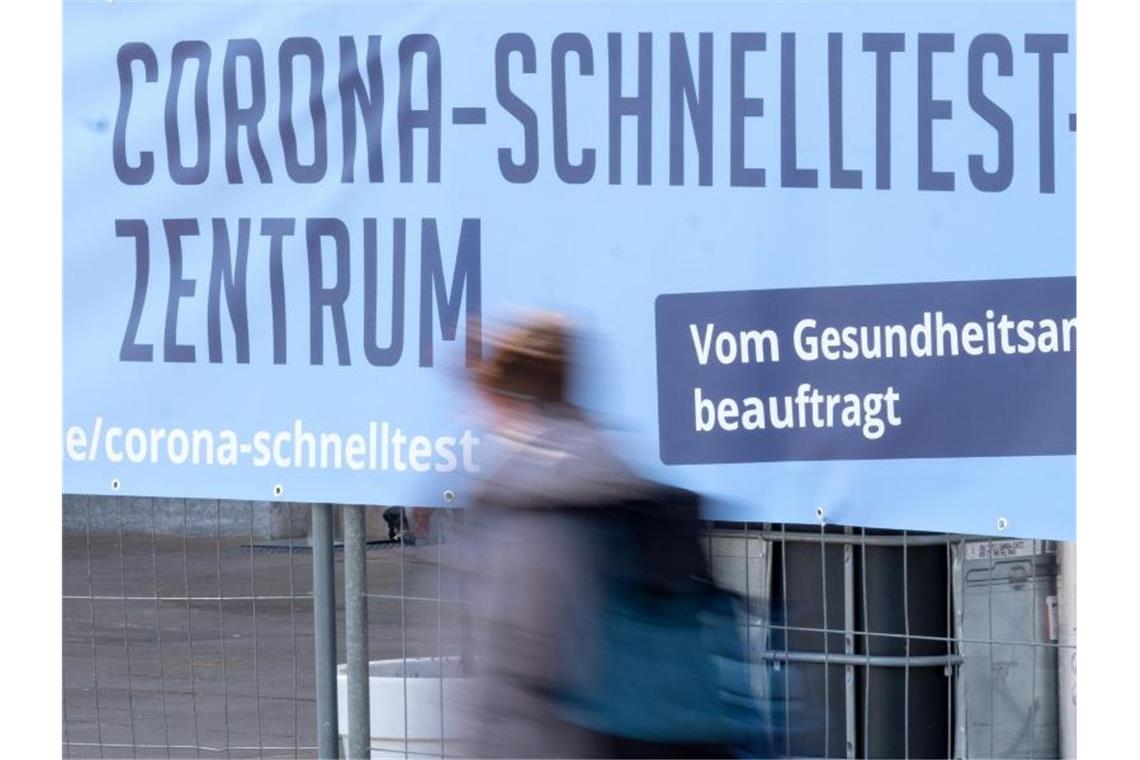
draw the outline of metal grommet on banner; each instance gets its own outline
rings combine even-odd
[[[111,480],[110,486],[112,491],[116,491],[117,492],[120,488],[120,480],[116,478]]]
[[[996,524],[997,530],[1000,532],[1004,532],[1008,526],[1008,519],[1002,516],[998,516]]]
[[[280,484],[276,484],[273,489],[274,496],[280,497],[283,493],[283,488]]]
[[[442,494],[443,499],[446,503],[450,503],[454,500],[455,496],[454,492],[450,489],[445,489]]]

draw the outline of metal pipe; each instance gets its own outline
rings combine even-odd
[[[364,506],[352,506],[343,508],[345,612],[347,671],[347,758],[369,758],[370,737],[368,625],[366,595],[366,535]]]
[[[955,650],[960,654],[966,641],[964,637],[964,576],[965,548],[964,543],[958,543],[951,546],[952,563],[951,567],[953,622],[953,633],[955,641]],[[965,682],[966,672],[963,668],[953,669],[954,707],[954,738],[953,743],[955,760],[965,760],[967,744],[966,686]]]
[[[1058,627],[1058,642],[1062,648],[1058,649],[1059,722],[1060,756],[1064,758],[1076,757],[1076,646],[1077,628],[1076,543],[1066,542],[1058,544],[1057,562],[1058,582],[1058,601],[1057,605]]]
[[[805,542],[813,543],[820,542],[831,544],[865,545],[875,547],[901,547],[905,542],[909,547],[922,546],[939,546],[973,540],[985,540],[986,537],[945,534],[941,535],[867,535],[864,541],[862,536],[857,537],[851,534],[834,534],[818,532],[792,532],[764,531],[759,534],[760,538],[770,541]],[[739,537],[740,533],[732,530],[714,529],[709,531],[713,536]]]
[[[908,657],[904,656],[879,656],[827,654],[815,652],[777,651],[769,651],[761,654],[762,659],[817,664],[826,663],[859,666],[913,668],[926,668],[956,666],[963,664],[963,657],[959,655],[940,655]]]
[[[1058,650],[1066,647],[1056,642],[1045,642],[1019,641],[1011,639],[993,638],[962,638],[954,639],[950,637],[914,634],[909,637],[912,641],[929,641],[938,642],[957,641],[961,643],[993,644],[998,645],[1027,647]],[[769,623],[767,627],[777,630],[791,632],[820,633],[835,632],[825,628],[806,626],[788,626]],[[905,639],[906,635],[902,633],[873,632],[868,630],[858,630],[857,635],[873,638],[882,638]]]
[[[312,504],[313,589],[315,665],[318,757],[334,760],[338,757],[336,670],[336,641],[334,545],[334,524],[331,504]]]
[[[848,544],[843,547],[844,567],[844,655],[854,656],[855,600],[855,593],[853,551],[852,545]],[[845,729],[846,757],[852,760],[855,756],[856,727],[856,708],[855,673],[853,664],[845,663]],[[844,533],[850,536],[852,528],[846,527]]]

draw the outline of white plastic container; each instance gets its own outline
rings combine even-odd
[[[369,685],[371,758],[464,756],[469,754],[467,742],[470,737],[471,680],[458,675],[459,662],[457,657],[437,658],[416,658],[373,661],[369,663]],[[348,717],[346,665],[340,664],[337,673],[338,730],[343,745],[347,745]]]

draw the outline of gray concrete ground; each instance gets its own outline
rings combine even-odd
[[[315,722],[311,556],[304,538],[296,538],[294,548],[250,549],[248,535],[218,537],[87,531],[74,526],[63,537],[63,756],[68,757],[315,757]],[[458,651],[458,605],[453,573],[446,571],[448,544],[370,547],[368,555],[370,659],[452,654]],[[338,662],[344,659],[343,597],[338,599]],[[247,505],[224,506],[242,513],[225,515],[227,521],[249,520]],[[337,552],[338,597],[343,595],[342,556]]]

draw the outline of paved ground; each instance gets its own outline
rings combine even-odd
[[[63,537],[63,753],[65,757],[315,757],[311,555],[300,538],[294,549],[250,550],[248,538],[211,538],[79,533]],[[448,544],[411,547],[373,546],[368,553],[370,642],[371,659],[456,653],[458,604],[455,600],[454,577],[446,571]],[[344,661],[343,598],[338,599],[338,661]],[[342,557],[337,553],[338,597],[343,594]]]

